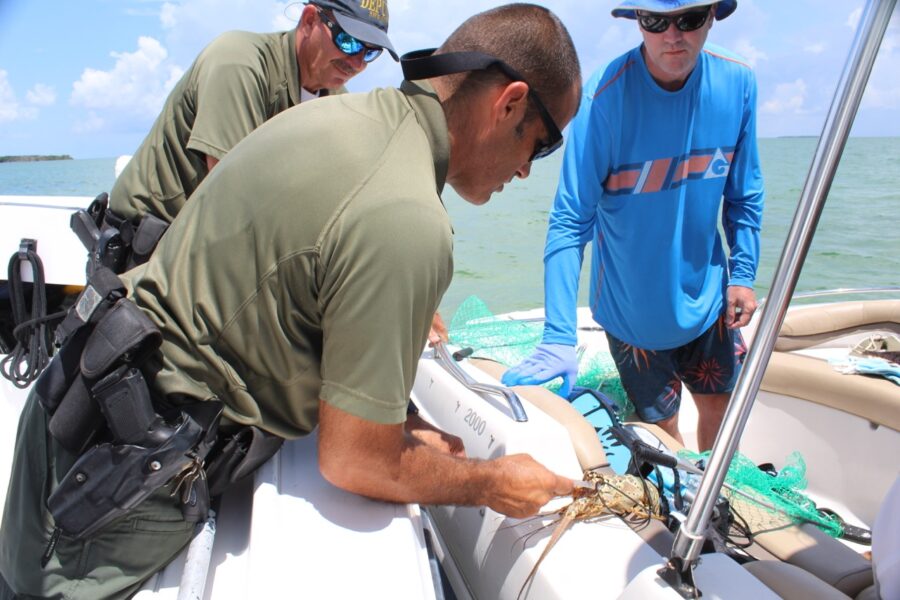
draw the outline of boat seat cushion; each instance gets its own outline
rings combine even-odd
[[[841,592],[807,571],[791,564],[772,560],[761,560],[746,563],[743,567],[783,599],[788,600],[805,600],[813,598],[820,600],[849,600],[851,597]]]
[[[588,470],[608,463],[605,452],[595,430],[581,414],[568,402],[556,394],[540,386],[514,386],[516,393],[561,424],[567,429],[582,470]],[[507,367],[501,363],[482,359],[470,359],[471,363],[499,381]]]
[[[779,559],[807,571],[844,594],[855,596],[874,581],[871,563],[856,552],[812,525],[805,524],[783,527],[754,535],[754,540],[762,549]],[[629,424],[641,427],[649,431],[671,450],[677,452],[684,447],[657,425],[636,422]],[[738,496],[733,499],[736,507],[743,501]]]
[[[843,593],[853,597],[875,582],[871,563],[859,554],[811,524],[802,524],[756,534],[754,541],[777,558],[808,571]]]
[[[864,375],[839,373],[824,360],[785,352],[773,352],[761,385],[762,390],[769,392],[798,398],[840,410],[888,427],[900,432],[900,387],[886,379]]]
[[[821,344],[840,337],[867,332],[879,332],[900,334],[900,300],[881,300],[834,303],[822,306],[798,308],[789,312],[785,318],[775,345],[776,351],[791,351]]]

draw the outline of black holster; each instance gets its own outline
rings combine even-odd
[[[215,426],[221,413],[221,402],[202,402],[200,416],[184,409],[171,427],[160,422],[159,428],[146,439],[157,438],[161,442],[156,446],[144,446],[132,444],[104,443],[93,447],[78,459],[48,500],[48,506],[57,526],[63,533],[76,538],[86,537],[125,514],[182,473],[196,469],[198,477],[185,482],[185,489],[175,489],[172,493],[183,493],[182,502],[189,511],[197,512],[195,521],[205,518],[209,507],[208,494],[202,474],[202,462],[215,436]]]
[[[75,211],[70,220],[70,225],[88,251],[88,261],[86,269],[89,278],[99,267],[105,267],[115,273],[121,273],[147,261],[168,227],[168,222],[147,213],[138,219],[130,220],[115,214],[108,206],[108,194],[99,194],[87,209]]]

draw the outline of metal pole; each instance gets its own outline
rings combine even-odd
[[[869,0],[862,14],[849,56],[834,96],[776,273],[767,304],[761,313],[760,324],[735,388],[694,502],[685,522],[676,536],[667,569],[678,569],[692,581],[689,571],[698,558],[714,505],[744,428],[786,312],[841,156],[880,45],[897,0]]]
[[[210,510],[208,518],[203,524],[201,529],[191,542],[187,553],[177,596],[177,600],[203,600],[205,596],[205,590],[215,537],[216,529],[216,518],[214,510]]]

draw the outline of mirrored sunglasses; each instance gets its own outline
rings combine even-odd
[[[370,63],[379,57],[383,51],[383,48],[369,46],[360,41],[346,32],[322,10],[318,10],[320,18],[329,30],[334,44],[340,51],[347,55],[352,56],[356,55],[364,51],[363,62]]]
[[[637,19],[642,29],[650,33],[658,34],[666,31],[673,22],[679,31],[684,32],[694,31],[700,28],[705,24],[711,13],[709,6],[702,9],[686,12],[675,16],[671,16],[655,13],[636,12]]]

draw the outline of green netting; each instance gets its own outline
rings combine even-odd
[[[777,529],[793,523],[811,522],[833,537],[840,537],[843,533],[843,527],[839,517],[820,512],[813,501],[802,492],[807,486],[805,462],[799,452],[794,452],[786,458],[785,466],[774,476],[762,470],[744,455],[736,453],[726,476],[726,483],[746,495],[740,495],[726,488],[722,492],[730,501],[735,512],[745,519],[754,533]],[[686,449],[677,452],[680,457],[689,461],[708,460],[709,452],[699,454]],[[757,500],[752,502],[747,495]]]
[[[488,358],[509,366],[514,366],[532,354],[543,334],[544,320],[518,320],[495,316],[477,296],[470,296],[461,305],[451,320],[449,328],[449,341],[461,348],[473,348],[475,357]],[[579,370],[576,385],[601,391],[615,403],[621,414],[632,414],[634,410],[623,389],[613,358],[608,351],[586,347],[579,349]],[[558,390],[562,382],[560,378],[543,385],[553,391]]]

